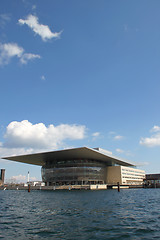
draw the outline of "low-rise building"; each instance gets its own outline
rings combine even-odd
[[[144,183],[146,187],[160,187],[160,174],[146,174],[146,176],[144,180]]]

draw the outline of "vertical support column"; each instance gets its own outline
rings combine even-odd
[[[118,188],[118,192],[120,192],[120,184],[121,183],[117,182]]]
[[[29,182],[29,170],[28,173],[28,177],[27,182]]]

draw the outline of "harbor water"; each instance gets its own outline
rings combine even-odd
[[[85,190],[73,191],[60,190],[54,191],[32,191],[29,193],[26,191],[12,190],[0,191],[0,239],[53,239],[81,240],[108,239],[116,239],[120,240],[131,239],[135,240],[138,239],[160,239],[160,188],[158,189],[123,189],[119,192],[116,190],[109,190],[89,191]]]

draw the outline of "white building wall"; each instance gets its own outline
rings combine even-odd
[[[134,168],[121,166],[122,183],[123,184],[136,185],[136,184],[138,185],[141,184],[139,185],[143,184],[143,179],[145,179],[145,171],[143,170],[138,169]]]
[[[143,184],[143,180],[145,177],[145,171],[138,169],[129,167],[119,166],[109,166],[111,167],[107,167],[106,176],[106,183],[109,184],[117,184],[119,181],[120,185],[139,185]]]

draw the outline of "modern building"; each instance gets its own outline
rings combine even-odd
[[[124,185],[143,184],[143,180],[145,177],[145,171],[136,169],[136,165],[126,160],[121,159],[112,155],[109,151],[98,148],[80,147],[82,148],[75,148],[56,151],[47,152],[25,155],[10,157],[5,157],[4,159],[25,163],[37,165],[42,166],[41,172],[42,174],[42,179],[46,186],[63,185],[80,185],[109,184],[113,185],[119,183],[120,185]]]

